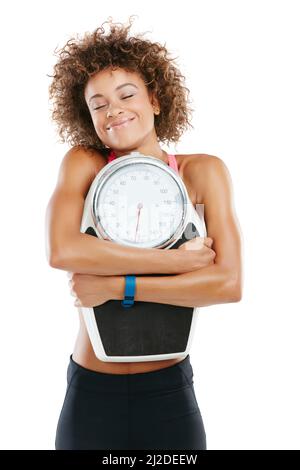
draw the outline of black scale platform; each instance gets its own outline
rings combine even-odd
[[[111,356],[141,356],[179,353],[185,351],[190,331],[194,308],[149,302],[135,301],[133,306],[129,308],[124,308],[121,304],[121,300],[111,300],[101,305],[93,307],[94,312],[98,329],[106,355]],[[176,249],[183,243],[187,241],[185,232],[191,239],[200,235],[193,223],[189,223],[181,237],[177,241],[170,249]],[[97,235],[93,228],[89,227],[85,233],[96,237]],[[150,274],[152,276],[165,276],[169,274]],[[148,274],[143,274],[140,276],[147,276]]]

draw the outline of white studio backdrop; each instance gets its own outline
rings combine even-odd
[[[49,111],[48,88],[56,59],[53,54],[55,47],[62,47],[69,38],[95,29],[111,15],[114,21],[126,23],[130,15],[137,15],[130,33],[148,31],[146,37],[166,44],[186,78],[192,101],[194,129],[185,134],[177,146],[162,147],[173,153],[205,153],[218,156],[226,163],[232,178],[235,205],[243,236],[244,264],[244,290],[241,302],[202,308],[190,356],[194,374],[194,387],[206,429],[208,449],[300,449],[299,309],[299,224],[298,220],[300,143],[299,139],[300,79],[298,46],[300,42],[298,1],[232,0],[189,1],[115,2],[45,1],[13,1],[1,3],[1,134],[2,138],[1,181],[1,305],[0,354],[1,360],[0,449],[54,449],[55,430],[65,391],[67,367],[78,329],[78,315],[69,291],[66,272],[51,268],[47,263],[45,251],[45,209],[56,182],[59,166],[68,146],[59,142]]]

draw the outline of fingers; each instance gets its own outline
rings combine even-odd
[[[207,240],[203,237],[194,237],[180,245],[178,249],[189,250],[200,250],[205,244],[205,240]]]
[[[213,243],[213,239],[209,237],[205,237],[204,242],[204,243],[207,247],[211,248],[211,247]]]
[[[81,304],[78,298],[77,299],[77,295],[73,289],[73,280],[72,278],[74,273],[72,272],[67,272],[67,278],[69,279],[68,283],[70,290],[70,292],[71,296],[75,297],[74,306],[78,306],[77,307],[81,306]]]

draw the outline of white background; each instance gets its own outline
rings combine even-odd
[[[113,1],[47,1],[1,2],[1,217],[1,305],[0,352],[1,361],[0,442],[1,449],[53,449],[56,426],[65,391],[67,367],[78,329],[77,312],[68,288],[66,272],[51,268],[46,262],[44,217],[46,206],[55,185],[59,166],[68,146],[59,143],[54,125],[50,120],[48,88],[55,61],[54,50],[56,46],[62,47],[69,38],[93,30],[110,16],[124,24],[133,13],[137,15],[130,33],[148,31],[146,37],[166,44],[186,78],[194,111],[192,124],[195,128],[185,134],[177,146],[163,147],[167,151],[177,153],[207,153],[222,158],[231,173],[235,204],[243,235],[244,251],[244,288],[242,302],[202,307],[190,356],[194,372],[194,386],[206,428],[208,449],[300,449],[299,312],[299,130],[300,96],[299,47],[300,39],[298,2],[289,0],[215,1]]]

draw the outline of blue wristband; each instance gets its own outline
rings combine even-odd
[[[134,275],[126,275],[125,278],[125,290],[124,299],[121,303],[123,307],[128,308],[128,307],[132,307],[134,303],[134,299],[136,283],[136,276]]]

